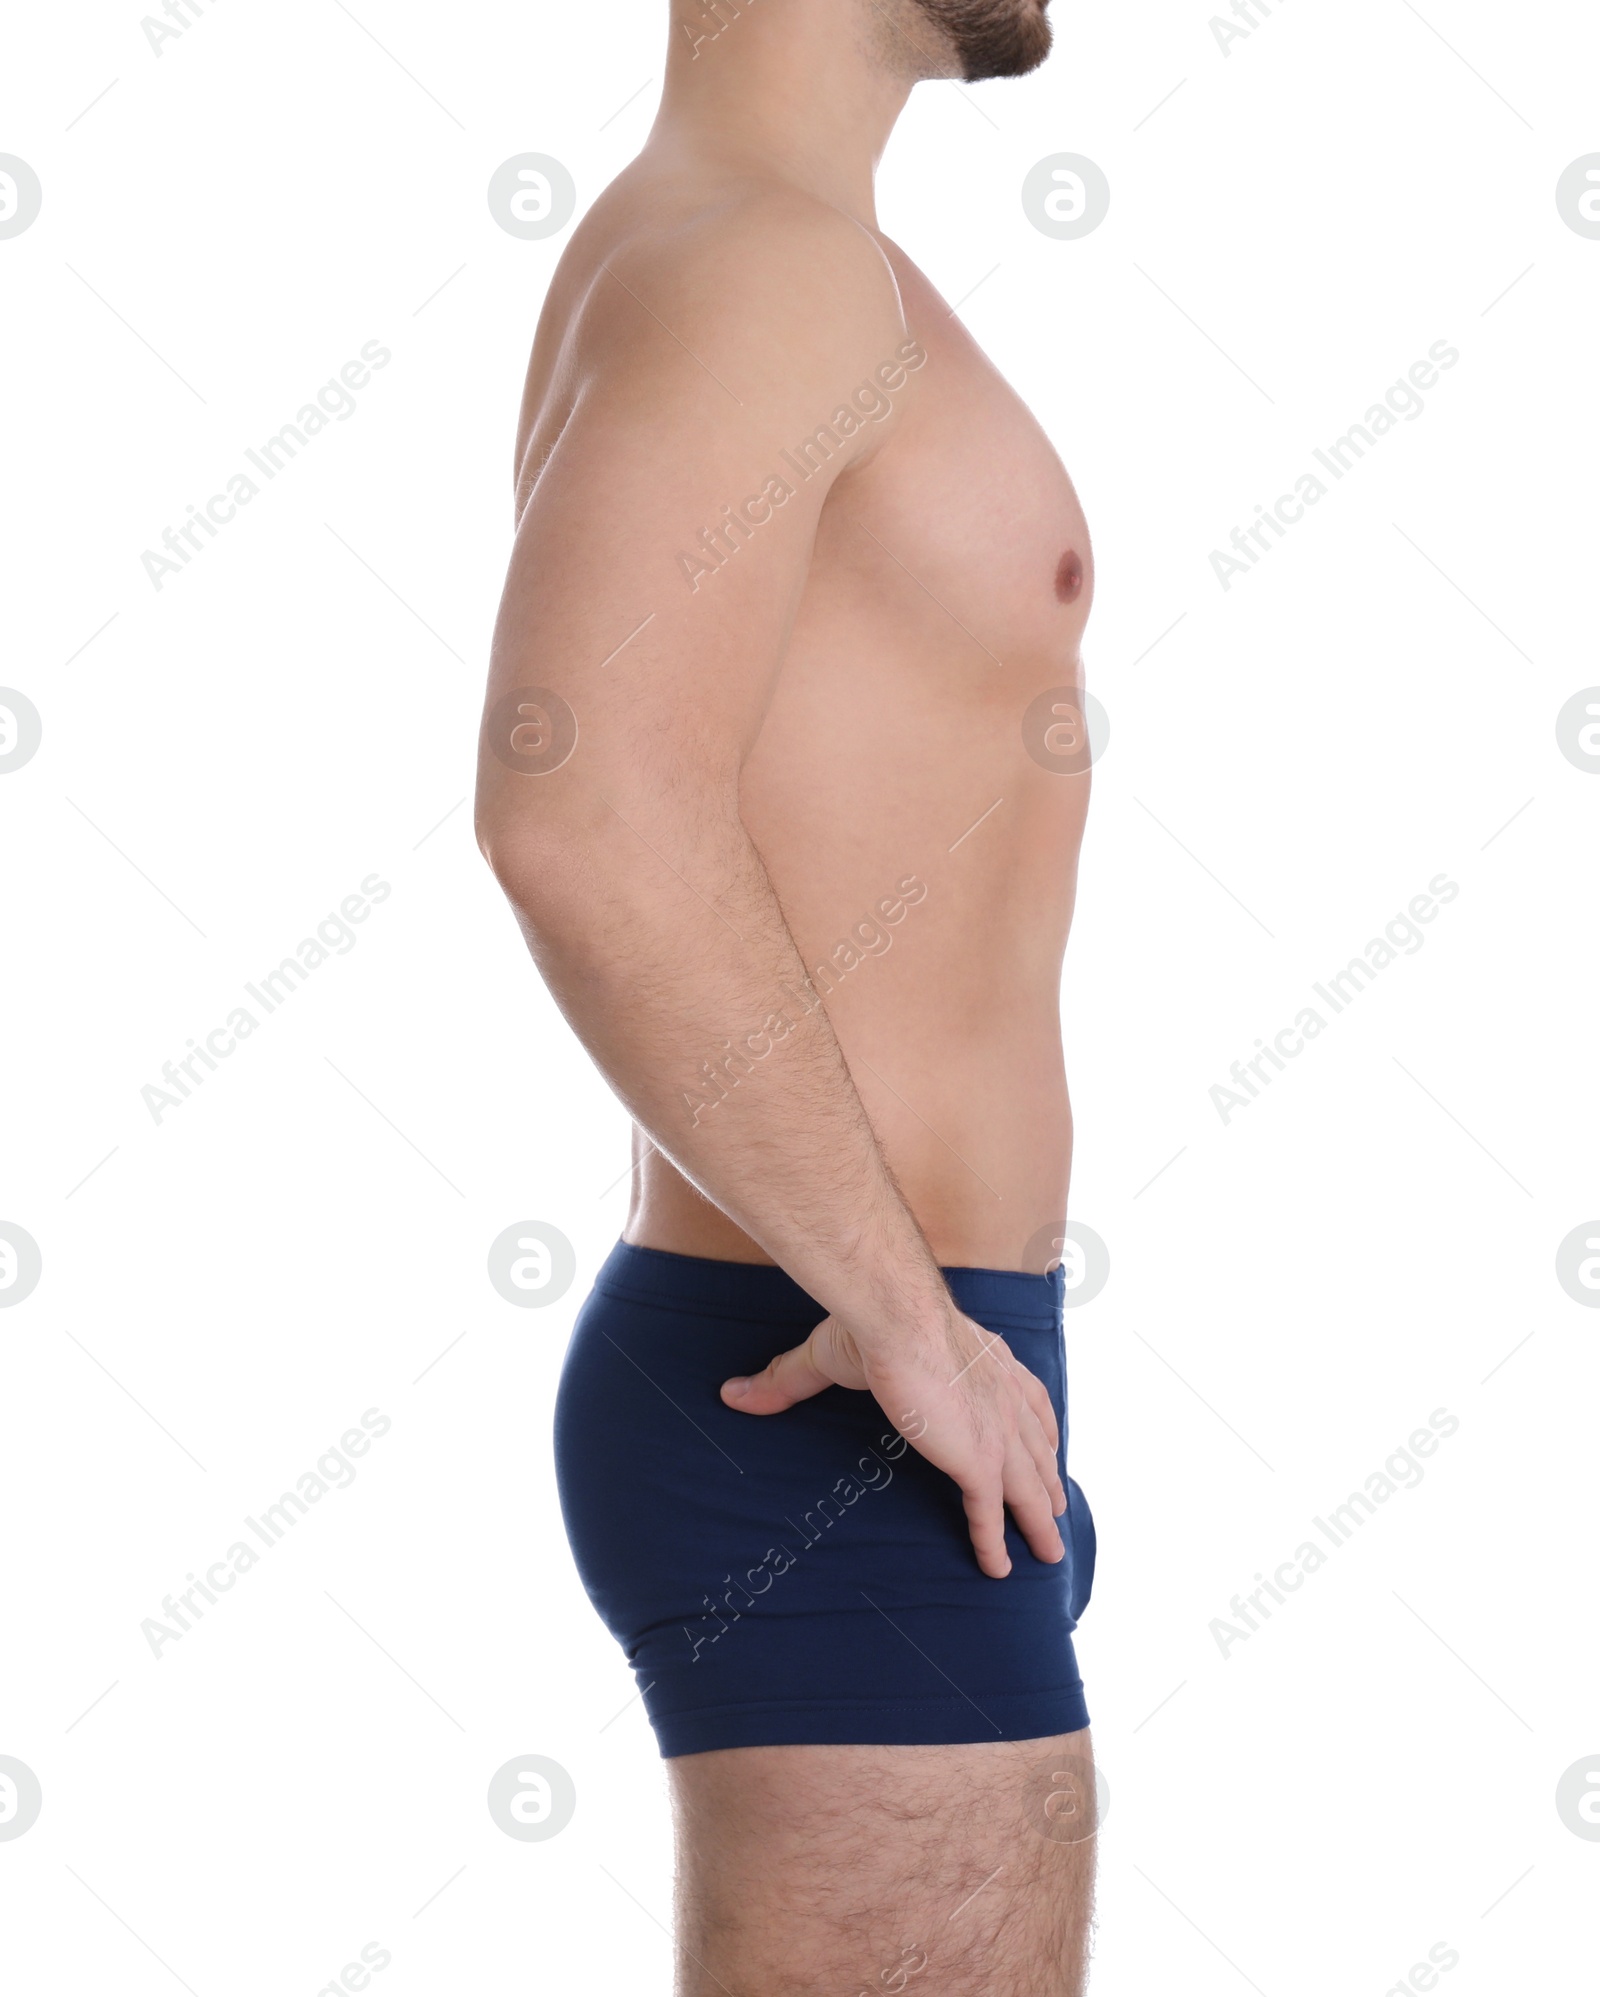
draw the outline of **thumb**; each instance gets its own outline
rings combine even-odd
[[[813,1353],[814,1332],[804,1343],[776,1356],[763,1371],[753,1376],[731,1378],[722,1384],[721,1397],[726,1405],[746,1413],[762,1415],[778,1413],[836,1383],[822,1369]]]

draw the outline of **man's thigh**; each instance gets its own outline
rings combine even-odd
[[[678,1997],[881,1997],[885,1991],[951,1997],[1081,1997],[1094,1871],[1095,1809],[1090,1737],[1086,1731],[1049,1740],[952,1746],[795,1746],[731,1749],[669,1760],[678,1846]]]

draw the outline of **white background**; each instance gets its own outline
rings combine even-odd
[[[41,1818],[0,1853],[9,1990],[315,1994],[372,1940],[392,1953],[381,1992],[666,1989],[670,1861],[664,1780],[626,1669],[578,1587],[554,1506],[549,1409],[571,1317],[624,1212],[625,1122],[539,985],[471,835],[467,797],[487,641],[508,547],[511,431],[536,310],[562,244],[504,233],[484,200],[492,170],[527,150],[565,161],[586,205],[643,141],[659,90],[665,7],[218,1],[154,55],[132,4],[18,10],[0,92],[0,145],[40,175],[42,215],[0,248],[6,353],[6,683],[41,710],[43,748],[1,784],[8,1025],[0,1215],[40,1242],[44,1279],[0,1324],[5,1601],[0,1744],[42,1782]],[[1448,1994],[1597,1988],[1592,1921],[1600,1848],[1562,1825],[1554,1785],[1600,1746],[1593,1583],[1597,1318],[1556,1283],[1556,1245],[1595,1214],[1595,827],[1600,781],[1558,753],[1555,714],[1600,675],[1593,635],[1595,317],[1600,251],[1557,214],[1558,173],[1600,145],[1593,13],[1462,0],[1292,0],[1221,52],[1203,1],[1064,10],[1051,65],[1024,83],[919,89],[882,170],[881,215],[1041,416],[1076,479],[1097,543],[1088,675],[1109,713],[1063,999],[1080,1140],[1072,1212],[1111,1245],[1110,1283],[1068,1321],[1075,1468],[1100,1521],[1101,1572],[1079,1646],[1107,1782],[1096,1996],[1380,1997],[1440,1940],[1459,1952]],[[394,355],[338,422],[157,592],[139,559],[371,339]],[[1441,871],[1461,889],[1432,925],[1259,1099],[1223,1123],[1207,1094]],[[393,1425],[337,1490],[157,1660],[139,1628],[370,1407]],[[139,1094],[372,872],[393,892],[313,979],[159,1125]],[[1208,559],[1440,339],[1461,360],[1321,505],[1224,592]],[[1224,1659],[1208,1627],[1439,1407],[1460,1430],[1297,1595]],[[533,1217],[574,1241],[579,1281],[548,1310],[514,1310],[485,1278],[489,1240]],[[1066,150],[1095,159],[1113,188],[1109,219],[1075,243],[1030,227],[1018,191],[1036,160]],[[512,1842],[484,1806],[491,1774],[529,1752],[572,1771],[578,1814],[552,1841]]]

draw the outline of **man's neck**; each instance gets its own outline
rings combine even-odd
[[[920,26],[904,0],[752,0],[672,0],[671,40],[662,103],[647,149],[662,155],[699,156],[785,179],[875,229],[874,171],[921,65],[939,60],[931,29],[920,28],[921,47],[896,48],[902,20]]]

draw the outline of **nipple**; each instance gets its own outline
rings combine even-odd
[[[1080,594],[1083,581],[1083,564],[1076,551],[1069,549],[1062,557],[1055,576],[1055,591],[1059,601],[1072,604]]]

